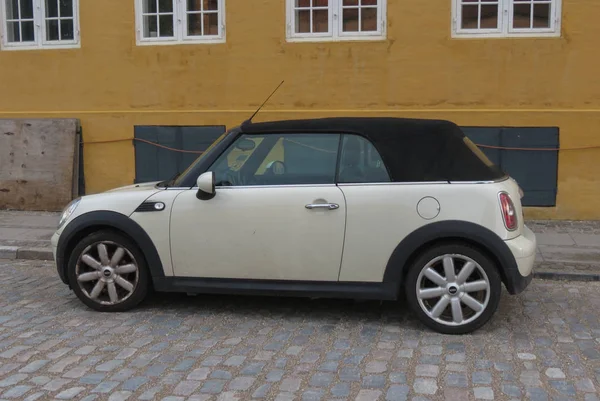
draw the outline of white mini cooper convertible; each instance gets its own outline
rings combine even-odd
[[[224,134],[184,172],[170,181],[133,185],[77,199],[67,206],[52,241],[59,276],[87,306],[100,311],[125,311],[139,304],[151,290],[170,292],[252,294],[390,300],[405,298],[421,321],[438,332],[453,334],[468,333],[484,325],[497,309],[503,284],[511,295],[522,292],[532,279],[536,242],[534,234],[523,224],[520,189],[516,182],[493,165],[464,134],[458,126],[448,121],[383,118],[329,118],[319,119],[254,123],[248,121]]]

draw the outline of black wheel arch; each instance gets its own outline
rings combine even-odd
[[[150,237],[140,225],[125,215],[117,212],[109,211],[94,211],[80,215],[67,224],[60,235],[57,246],[56,259],[58,273],[62,281],[66,284],[68,283],[66,271],[69,258],[72,251],[80,240],[93,232],[101,230],[111,229],[121,233],[131,239],[141,250],[145,258],[152,279],[165,277],[163,266],[156,248]]]
[[[439,243],[457,241],[472,245],[492,259],[498,268],[498,272],[509,293],[514,294],[521,292],[528,284],[532,276],[522,277],[519,272],[515,258],[506,243],[494,232],[480,225],[470,222],[450,220],[446,221],[431,223],[416,230],[402,240],[393,252],[387,264],[384,275],[384,282],[387,288],[394,288],[399,292],[412,261],[426,249]]]

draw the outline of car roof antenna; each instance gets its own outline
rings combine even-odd
[[[281,82],[275,89],[259,107],[254,113],[246,122],[247,123],[251,123],[253,118],[255,117],[262,108],[269,100],[282,85],[283,85],[284,81],[283,79]]]

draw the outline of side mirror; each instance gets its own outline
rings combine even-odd
[[[198,191],[196,197],[201,200],[208,200],[212,199],[216,195],[215,186],[215,173],[211,171],[204,173],[198,177],[197,181]]]

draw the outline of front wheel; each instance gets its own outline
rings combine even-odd
[[[494,263],[477,249],[463,244],[457,243],[434,246],[420,255],[410,267],[405,284],[407,299],[412,309],[423,323],[436,331],[446,334],[463,334],[472,332],[484,325],[494,314],[498,306],[501,294],[501,279]]]
[[[67,273],[70,285],[77,296],[83,303],[95,310],[109,312],[126,311],[138,305],[145,297],[148,291],[149,283],[149,276],[144,257],[142,253],[133,241],[117,232],[109,231],[101,231],[90,234],[77,244],[70,256]]]

